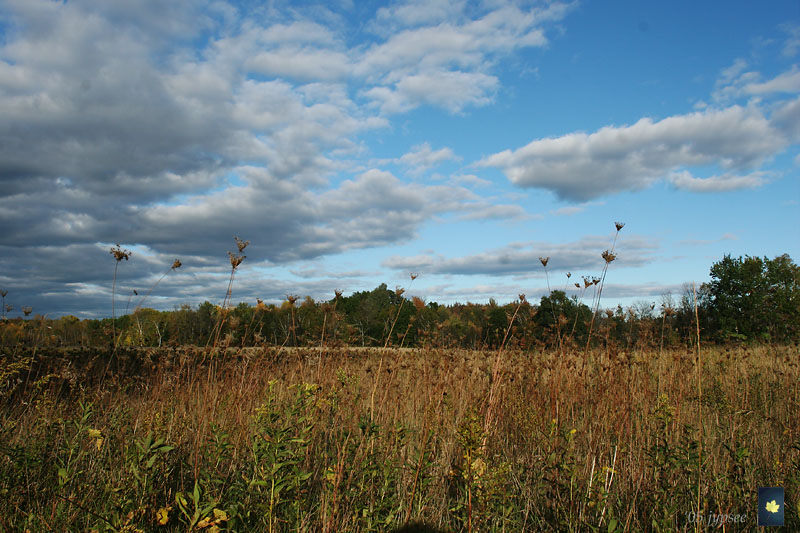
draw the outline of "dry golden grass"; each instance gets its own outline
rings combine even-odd
[[[755,495],[759,486],[785,486],[788,505],[795,506],[800,483],[800,369],[796,349],[788,347],[702,349],[702,396],[698,398],[695,354],[685,351],[599,353],[505,352],[500,359],[493,353],[458,350],[374,349],[244,349],[205,358],[203,349],[151,350],[117,353],[121,366],[100,389],[91,383],[94,362],[40,355],[34,364],[4,367],[4,384],[34,368],[25,392],[21,387],[5,396],[2,412],[3,435],[1,528],[84,529],[114,522],[110,500],[124,511],[118,521],[150,530],[157,508],[171,506],[167,529],[184,530],[193,524],[175,510],[176,492],[189,493],[197,480],[214,508],[228,513],[230,530],[381,531],[418,519],[447,531],[586,531],[599,526],[605,531],[694,530],[687,517],[695,510],[699,477],[701,513],[748,515],[747,530],[755,526]],[[271,413],[273,427],[290,420],[289,433],[304,444],[285,444],[300,473],[290,503],[272,508],[240,478],[254,475],[254,443],[272,430],[253,427],[258,413]],[[79,419],[79,402],[93,405],[89,425],[104,436],[102,455],[78,447],[81,462],[60,489],[46,488],[78,433],[63,421]],[[146,488],[131,485],[131,449],[149,433],[171,446],[159,473]],[[40,448],[53,456],[40,458],[21,478],[17,456]],[[493,379],[498,383],[493,424],[483,424]],[[249,507],[274,517],[268,525],[244,514]],[[794,506],[785,513],[789,524],[798,524]],[[296,404],[299,390],[307,390],[308,403]],[[377,383],[373,414],[371,397]],[[223,434],[228,445],[218,447]]]

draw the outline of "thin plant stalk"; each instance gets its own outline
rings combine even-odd
[[[594,322],[595,322],[601,299],[603,287],[609,264],[616,258],[614,251],[619,233],[625,224],[620,222],[615,222],[616,231],[610,252],[605,250],[602,255],[605,261],[605,264],[600,279],[599,288],[595,299],[593,312],[589,330],[585,352],[587,353],[590,345]]]
[[[212,336],[214,340],[212,347],[212,351],[216,349],[227,314],[227,307],[230,302],[232,294],[232,285],[237,269],[246,257],[242,252],[251,241],[243,241],[237,236],[233,236],[237,244],[238,254],[228,252],[231,266],[231,273],[229,278],[229,282],[224,300],[221,308],[219,317],[209,340],[210,341]]]
[[[398,294],[401,298],[401,302],[399,306],[393,322],[384,344],[381,354],[379,365],[370,399],[370,419],[374,421],[374,398],[380,378],[385,355],[386,350],[390,342],[393,330],[397,322],[406,298],[402,298],[403,290],[397,289]],[[419,275],[415,273],[410,273],[411,280],[408,287],[410,288],[414,281]]]
[[[559,347],[559,351],[563,354],[562,338],[561,337],[559,320],[555,312],[555,308],[553,300],[553,294],[549,282],[549,275],[547,269],[547,265],[550,258],[548,257],[539,257],[540,261],[545,271],[551,310],[554,320],[554,324],[556,328],[557,335]],[[565,293],[566,296],[566,290]]]
[[[182,265],[181,261],[176,258],[172,265],[155,283],[148,291],[146,294],[135,307],[134,312],[135,313],[140,309],[143,304],[155,288],[169,273],[176,269],[181,267]]]
[[[134,289],[133,289],[126,302],[126,306],[125,313],[127,316],[128,312],[130,301],[134,295],[138,296],[138,292]]]
[[[290,306],[291,323],[290,332],[293,340],[293,344],[296,348],[297,344],[296,332],[295,313],[295,306],[298,296],[294,295],[287,295],[287,301],[289,302]],[[287,339],[288,341],[288,334]]]
[[[115,312],[115,291],[117,272],[119,262],[118,260],[115,264],[113,280],[112,285],[112,343],[115,350],[116,348],[116,338],[115,325],[116,321]]]
[[[112,287],[112,340],[115,351],[116,349],[116,336],[115,325],[116,321],[115,310],[115,294],[116,282],[118,266],[122,259],[128,260],[131,255],[130,251],[122,249],[120,245],[118,244],[110,249],[110,254],[114,256],[115,260],[115,266]]]
[[[701,510],[701,493],[702,471],[703,439],[702,400],[702,382],[701,378],[702,370],[702,365],[700,347],[700,337],[699,316],[698,311],[696,286],[693,282],[693,297],[696,331],[696,371],[698,400],[697,404],[698,408],[698,431],[699,435],[698,442],[698,469],[697,492],[697,516],[700,516]],[[696,532],[700,532],[699,520],[696,526]]]
[[[497,351],[493,365],[492,377],[492,381],[487,402],[487,408],[484,420],[484,434],[481,447],[485,448],[488,441],[489,434],[494,422],[494,412],[496,408],[498,390],[501,382],[501,365],[502,355],[508,338],[518,313],[523,304],[526,302],[525,294],[519,294],[519,301],[511,318],[502,342]]]
[[[325,334],[325,330],[327,319],[328,314],[326,309],[323,321],[321,337],[320,344],[318,367],[318,375],[320,370],[324,346]],[[339,299],[341,296],[343,291],[337,289],[333,292],[335,292],[335,298],[333,307],[331,313],[333,318],[335,317],[336,309]]]
[[[115,260],[115,266],[112,287],[112,352],[101,377],[101,382],[104,380],[117,349],[116,333],[115,326],[116,319],[115,312],[115,292],[117,272],[119,264],[123,259],[128,260],[131,255],[131,252],[122,248],[118,243],[116,246],[110,249],[110,254],[114,256]]]

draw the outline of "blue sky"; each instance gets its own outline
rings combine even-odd
[[[165,277],[144,305],[162,309],[224,299],[234,234],[251,241],[234,286],[233,301],[281,301],[288,293],[328,300],[338,288],[347,294],[380,284],[408,286],[411,272],[420,274],[408,292],[432,302],[509,302],[522,292],[534,301],[548,290],[539,257],[551,257],[548,269],[552,288],[564,288],[603,269],[600,254],[612,245],[615,221],[625,222],[606,281],[603,306],[661,301],[663,293],[679,298],[686,284],[707,282],[709,267],[725,254],[800,257],[800,3],[771,1],[768,8],[749,2],[536,2],[512,1],[310,2],[210,1],[0,0],[0,283],[16,316],[25,305],[44,315],[109,316],[114,262],[108,251],[115,242],[134,252],[118,271],[118,302],[148,290],[178,257],[185,266]]]

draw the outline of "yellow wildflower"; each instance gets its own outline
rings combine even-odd
[[[169,520],[169,511],[173,508],[170,506],[166,506],[168,507],[163,507],[158,510],[156,514],[157,516],[157,523],[160,525],[166,525]]]

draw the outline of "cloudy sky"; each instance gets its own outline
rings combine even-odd
[[[800,3],[776,0],[765,7],[753,2],[563,2],[419,0],[393,2],[217,0],[65,0],[0,0],[0,284],[16,317],[24,305],[46,315],[110,316],[114,260],[108,249],[117,242],[133,254],[118,266],[117,309],[123,308],[134,289],[143,295],[178,257],[184,266],[162,280],[144,305],[161,309],[224,299],[235,235],[251,241],[234,283],[233,302],[278,301],[291,293],[329,300],[335,290],[370,290],[379,284],[408,286],[410,271],[420,274],[408,292],[433,302],[511,300],[524,293],[534,300],[548,290],[539,256],[549,256],[550,285],[562,288],[602,270],[601,252],[612,245],[615,221],[625,222],[606,281],[605,305],[659,300],[665,291],[679,295],[685,282],[706,282],[710,265],[725,254],[800,257]]]

